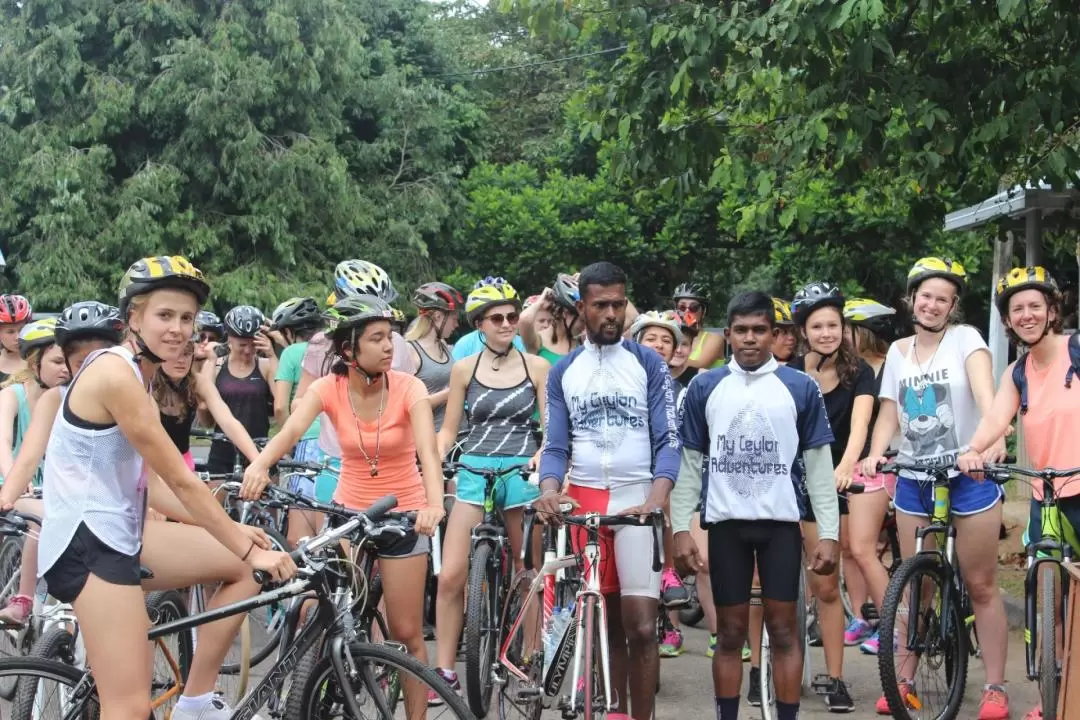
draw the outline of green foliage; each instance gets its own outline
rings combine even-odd
[[[76,299],[114,297],[116,282],[129,263],[148,254],[184,253],[210,277],[217,307],[248,301],[268,308],[285,296],[305,292],[324,297],[334,262],[358,255],[380,263],[405,285],[429,273],[428,244],[443,229],[456,201],[456,184],[483,116],[466,94],[430,78],[448,65],[426,5],[404,1],[340,0],[200,0],[28,0],[4,5],[0,35],[0,177],[0,237],[19,284],[41,307],[57,308]]]

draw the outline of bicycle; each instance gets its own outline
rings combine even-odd
[[[952,522],[949,483],[953,464],[929,465],[891,461],[880,469],[888,474],[905,471],[929,475],[934,501],[929,524],[916,530],[916,545],[914,554],[902,562],[887,586],[879,626],[882,648],[878,655],[879,672],[884,695],[894,718],[910,718],[909,707],[922,712],[926,699],[941,692],[916,695],[913,690],[902,695],[896,657],[902,647],[907,652],[901,656],[908,662],[913,654],[918,668],[944,668],[947,686],[943,706],[939,712],[918,715],[939,720],[952,720],[957,717],[964,698],[969,656],[978,656],[978,642],[971,600],[963,580],[955,550],[956,530]],[[897,630],[897,619],[900,615],[908,618],[903,636]],[[940,538],[934,549],[924,549],[926,537]],[[932,603],[935,595],[941,600],[938,609],[921,607],[924,601]],[[937,594],[925,586],[929,582],[939,589]]]
[[[613,696],[610,675],[606,606],[600,583],[601,548],[599,535],[601,527],[642,526],[639,516],[610,516],[588,513],[583,515],[562,517],[564,523],[584,529],[586,537],[582,551],[559,557],[550,547],[552,533],[548,530],[543,564],[537,572],[530,552],[523,553],[525,568],[514,580],[506,607],[519,609],[510,623],[499,656],[499,663],[506,676],[500,683],[508,685],[512,678],[517,685],[514,696],[506,698],[527,717],[538,718],[545,698],[554,698],[560,690],[572,656],[571,695],[561,697],[556,706],[564,720],[602,718],[618,706],[618,698]],[[663,511],[650,513],[649,522],[653,539],[653,573],[662,571],[661,548],[664,519]],[[553,626],[558,599],[572,594],[573,603],[561,637]],[[543,638],[526,638],[525,626],[541,597],[541,617],[532,616],[531,628],[550,635],[550,653]],[[530,548],[536,510],[529,506],[525,511],[524,548]],[[580,583],[570,579],[556,581],[559,570],[581,567]],[[578,585],[572,590],[564,585],[570,583]],[[506,717],[500,704],[500,717]]]
[[[1035,470],[1000,464],[986,464],[984,474],[994,477],[995,482],[1004,483],[1012,477],[1019,476],[1041,481],[1041,540],[1026,543],[1025,610],[1025,662],[1028,681],[1039,681],[1043,720],[1056,720],[1059,695],[1060,671],[1058,664],[1057,628],[1064,628],[1069,591],[1069,581],[1064,565],[1073,561],[1074,547],[1068,536],[1070,530],[1059,508],[1059,491],[1080,477],[1080,468],[1057,470],[1050,468]],[[1053,565],[1057,572],[1042,572],[1040,581],[1040,571],[1045,564]],[[1067,479],[1058,489],[1053,485],[1055,479]]]
[[[526,463],[499,469],[476,468],[459,462],[444,465],[444,474],[464,470],[483,477],[485,481],[483,519],[472,529],[469,556],[464,636],[465,689],[470,709],[479,717],[485,716],[489,709],[496,671],[498,667],[497,656],[503,635],[501,616],[513,573],[513,561],[510,542],[502,513],[496,506],[496,496],[502,480],[513,475],[527,477]]]
[[[299,627],[300,602],[291,604],[277,661],[250,693],[233,709],[232,720],[246,720],[277,696],[308,650],[323,642],[326,650],[300,691],[304,719],[319,720],[330,717],[367,718],[359,703],[370,700],[381,717],[393,717],[400,698],[400,677],[408,675],[406,700],[427,695],[414,684],[424,683],[441,698],[451,717],[474,720],[465,703],[435,672],[405,652],[399,643],[368,643],[352,622],[352,573],[342,571],[339,562],[341,541],[362,542],[385,535],[404,534],[406,527],[400,519],[386,519],[386,515],[397,503],[391,495],[374,503],[367,511],[351,513],[343,524],[306,541],[291,553],[298,566],[298,577],[249,599],[151,628],[148,637],[153,641],[170,635],[185,634],[196,627],[257,608],[313,594],[318,606],[311,620]],[[94,717],[101,714],[92,673],[51,659],[25,658],[0,658],[0,678],[13,678],[33,684],[36,690],[44,680],[64,687],[64,717]],[[254,578],[264,586],[269,577],[257,570]]]

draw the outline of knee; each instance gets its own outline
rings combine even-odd
[[[393,640],[403,643],[411,654],[416,654],[424,645],[421,618],[411,619],[413,618],[404,619],[400,618],[388,619],[388,630]]]
[[[623,614],[622,627],[628,646],[635,648],[645,648],[656,642],[656,629],[657,625],[656,616],[648,617],[640,617],[630,616]]]
[[[105,717],[127,720],[146,720],[146,718],[151,717],[153,712],[149,696],[143,696],[136,694],[128,694],[123,696],[109,697],[101,697],[101,714]]]
[[[797,629],[795,619],[782,618],[773,620],[767,624],[770,646],[777,653],[784,654],[797,651],[802,646],[800,635]]]
[[[1001,596],[997,585],[995,573],[994,572],[983,574],[981,573],[965,579],[966,586],[971,597],[973,604],[981,605],[995,601]]]
[[[717,623],[717,650],[722,653],[727,654],[741,653],[748,637],[748,622],[736,621],[725,620]]]
[[[814,576],[815,579],[812,590],[819,603],[832,604],[840,601],[839,588],[839,578],[838,573],[834,571],[831,575],[823,576]]]
[[[459,600],[465,584],[465,565],[455,560],[449,563],[444,562],[440,570],[438,580],[437,601],[442,602],[451,600],[455,602]]]

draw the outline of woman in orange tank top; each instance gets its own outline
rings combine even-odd
[[[405,644],[409,652],[426,664],[427,654],[421,627],[430,537],[443,517],[443,481],[432,412],[425,385],[413,375],[392,370],[393,348],[390,307],[378,297],[361,295],[343,299],[326,313],[333,356],[332,373],[314,382],[284,426],[245,472],[243,497],[258,497],[269,482],[269,468],[290,450],[319,414],[324,412],[333,424],[342,448],[342,466],[334,501],[352,509],[363,510],[383,496],[392,495],[398,499],[396,511],[417,511],[416,529],[401,537],[386,537],[377,549],[383,588],[387,622],[391,638]],[[426,707],[427,695],[407,682],[405,692],[409,717],[421,717]]]
[[[995,292],[995,300],[1010,340],[1027,351],[1014,363],[1009,365],[1002,377],[990,412],[984,415],[965,453],[958,458],[957,464],[964,473],[978,472],[983,466],[982,454],[1005,430],[1021,408],[1021,395],[1014,377],[1014,365],[1023,362],[1027,388],[1027,410],[1020,415],[1024,440],[1030,462],[1035,469],[1052,468],[1062,470],[1080,466],[1080,443],[1076,442],[1076,429],[1080,424],[1080,382],[1070,382],[1072,365],[1067,337],[1061,333],[1061,295],[1055,282],[1043,267],[1015,268],[999,279]],[[1080,528],[1080,475],[1055,480],[1055,490],[1060,498],[1058,508],[1075,530]],[[1029,541],[1035,542],[1042,537],[1041,509],[1042,487],[1034,482],[1028,529]],[[1036,708],[1034,717],[1041,717],[1041,708]]]

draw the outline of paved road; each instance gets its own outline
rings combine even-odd
[[[662,660],[661,673],[662,686],[657,707],[656,720],[685,720],[714,717],[710,663],[704,656],[708,638],[704,631],[692,628],[686,630],[685,639],[688,650],[682,657]],[[845,675],[857,708],[848,718],[876,718],[873,706],[881,692],[876,659],[860,654],[857,648],[848,648],[845,659]],[[1006,676],[1011,679],[1010,688],[1012,716],[1020,719],[1037,701],[1037,686],[1023,680],[1024,668],[1022,634],[1014,631],[1010,635],[1009,658]],[[976,718],[983,680],[980,662],[973,658],[961,717]],[[800,718],[817,718],[834,717],[827,712],[821,700],[815,696],[804,696]],[[824,660],[821,648],[811,648],[811,660],[815,673],[824,670]],[[744,704],[741,713],[742,718],[756,718],[753,709]]]

